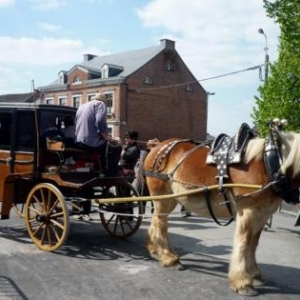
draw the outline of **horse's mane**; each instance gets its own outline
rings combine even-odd
[[[300,173],[300,134],[294,133],[279,133],[282,141],[282,145],[281,150],[283,158],[283,163],[281,167],[282,174],[287,174],[288,170],[290,174],[293,178]],[[249,163],[252,159],[259,160],[263,159],[265,139],[261,138],[257,138],[250,140],[248,144],[245,152],[244,161],[245,164]]]
[[[247,164],[252,160],[254,159],[257,160],[262,160],[263,158],[264,148],[265,140],[262,138],[254,138],[256,139],[251,139],[248,143],[245,153],[244,159],[244,163]]]
[[[283,174],[287,174],[288,168],[291,173],[291,174],[293,178],[300,173],[300,134],[294,133],[288,133],[286,134],[280,134],[281,138],[283,142],[282,147],[283,163],[281,167],[281,170]]]

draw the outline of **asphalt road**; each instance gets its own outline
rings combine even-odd
[[[70,231],[67,241],[58,251],[50,253],[39,251],[28,237],[25,225],[21,219],[13,215],[9,220],[0,221],[0,299],[23,299],[38,300],[67,299],[136,300],[141,299],[145,300],[208,299],[245,299],[228,289],[227,272],[230,257],[233,233],[235,227],[234,223],[226,227],[220,227],[210,220],[194,216],[183,219],[178,211],[170,217],[170,239],[174,249],[180,254],[185,270],[170,270],[162,267],[154,260],[150,258],[144,246],[146,234],[150,219],[146,218],[138,232],[133,236],[125,240],[117,240],[111,237],[98,222],[71,221]],[[263,232],[257,254],[257,258],[267,284],[259,290],[260,294],[254,299],[300,299],[300,271],[299,248],[300,227],[294,227],[295,215],[278,213],[274,215],[271,229]]]

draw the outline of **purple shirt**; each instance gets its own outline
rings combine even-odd
[[[96,147],[100,146],[103,142],[100,133],[107,133],[108,129],[106,116],[107,112],[105,104],[101,101],[97,100],[93,100],[84,104],[80,105],[77,111],[75,120],[76,128],[75,130],[76,142],[80,142],[91,147]]]

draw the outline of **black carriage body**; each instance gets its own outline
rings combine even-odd
[[[25,201],[28,194],[32,187],[40,181],[39,173],[44,170],[46,165],[58,159],[53,154],[47,153],[46,146],[46,135],[51,131],[52,135],[59,130],[65,117],[70,115],[75,117],[76,109],[72,107],[40,104],[28,103],[0,103],[0,200],[2,201],[1,214],[1,219],[8,218],[10,209],[14,201],[21,203]]]

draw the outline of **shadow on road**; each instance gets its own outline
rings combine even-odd
[[[26,300],[28,299],[14,281],[9,278],[5,276],[0,276],[0,299],[19,299]]]

